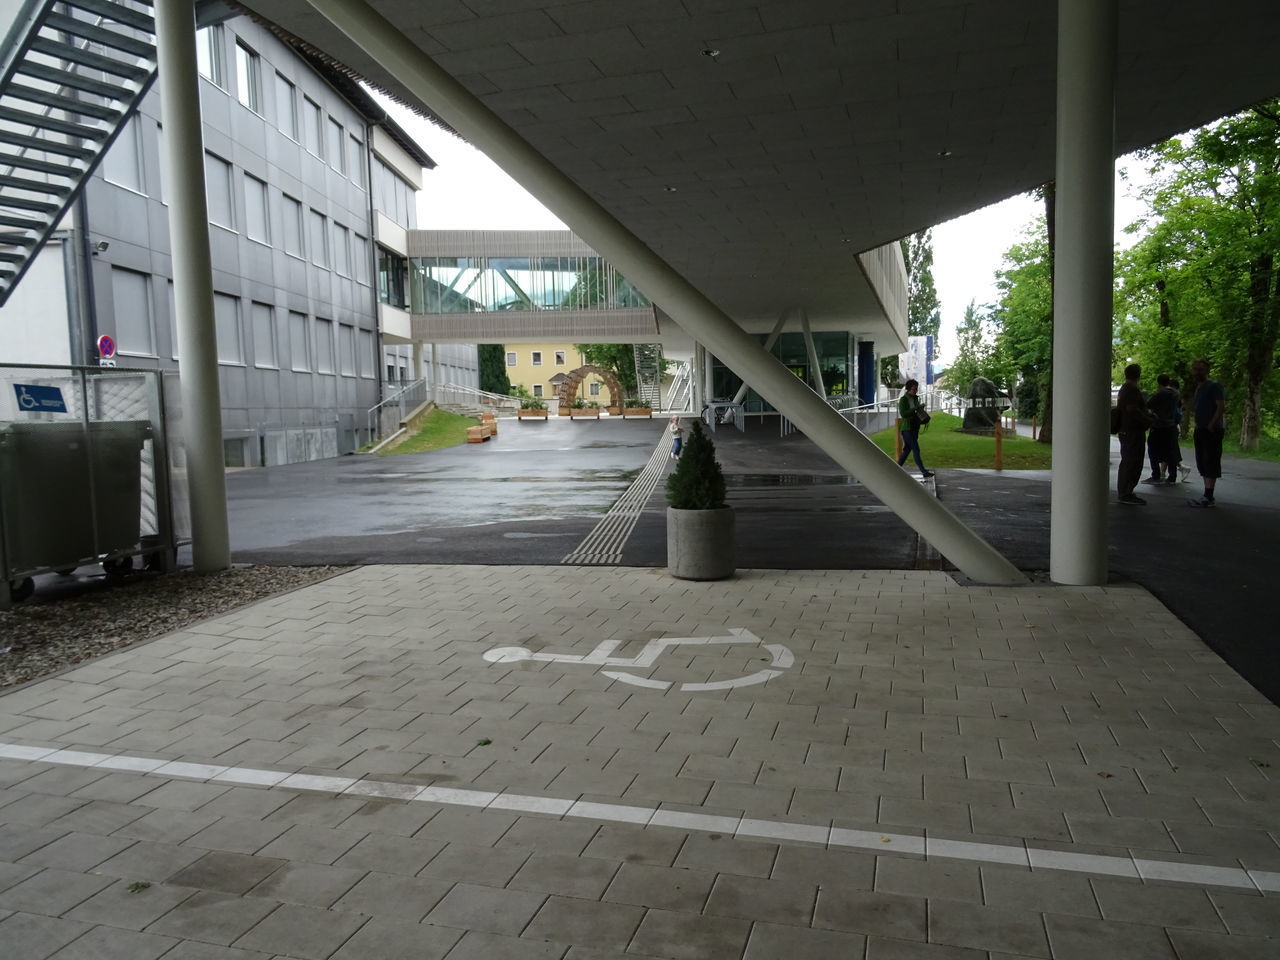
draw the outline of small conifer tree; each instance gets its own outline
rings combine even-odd
[[[676,468],[667,479],[667,498],[669,506],[678,509],[718,509],[726,506],[726,492],[724,476],[715,455],[713,442],[703,429],[701,423],[695,419],[688,437],[684,443]]]

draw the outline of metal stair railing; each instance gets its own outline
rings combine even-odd
[[[437,404],[470,404],[502,410],[513,411],[518,410],[522,402],[520,398],[481,390],[468,385],[447,382],[439,385],[434,392]]]
[[[151,0],[27,0],[15,19],[0,57],[0,224],[0,303],[2,305],[71,207],[153,83],[157,72]]]
[[[637,397],[644,405],[661,409],[661,388],[662,354],[660,344],[636,344],[633,348],[634,363],[637,383]]]
[[[682,361],[672,361],[674,371],[673,378],[669,388],[666,408],[675,411],[687,411],[691,410],[692,384],[689,364]]]

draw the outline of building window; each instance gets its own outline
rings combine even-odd
[[[257,302],[251,302],[251,317],[254,347],[254,363],[255,367],[277,368],[277,353],[275,323],[275,310],[273,306]]]
[[[374,378],[374,372],[376,349],[373,332],[369,330],[360,329],[358,333],[359,346],[358,353],[358,365],[360,377],[370,379]]]
[[[363,285],[370,285],[370,270],[368,238],[355,233],[353,246],[354,272],[356,281]]]
[[[531,351],[531,361],[534,366],[540,366],[543,362],[543,355],[542,351]]]
[[[543,385],[539,383],[535,383],[532,387],[532,392],[534,397],[539,398],[543,398]]]
[[[558,350],[554,352],[555,361],[555,365],[560,366],[564,366],[566,363],[566,352],[562,350]]]
[[[595,397],[600,395],[600,387],[601,385],[599,381],[590,382],[588,391],[590,396]]]
[[[407,295],[407,277],[408,269],[407,258],[379,246],[378,251],[378,266],[379,298],[380,302],[402,309],[408,306]]]
[[[310,244],[311,261],[318,266],[327,268],[329,264],[326,216],[313,209],[310,213]]]
[[[267,184],[246,173],[244,177],[246,212],[246,234],[250,239],[265,244],[270,243],[268,219],[268,199]]]
[[[312,153],[318,157],[323,157],[322,132],[322,111],[318,104],[304,96],[303,114],[305,133],[305,146]]]
[[[351,234],[347,228],[334,222],[333,227],[333,263],[335,272],[341,277],[351,277],[350,250],[349,238]]]
[[[290,361],[292,370],[298,372],[310,372],[307,327],[307,315],[291,311],[289,315],[290,349]]]
[[[328,154],[329,160],[334,169],[345,174],[346,168],[345,131],[342,125],[331,117],[328,121]]]
[[[352,180],[363,188],[365,184],[365,151],[363,141],[352,133],[349,137],[350,159],[348,167]]]
[[[275,82],[277,125],[280,130],[296,142],[300,139],[300,135],[295,86],[278,72],[275,76]]]
[[[155,356],[154,332],[149,292],[149,277],[144,274],[115,267],[111,272],[111,280],[116,342],[120,353],[143,356]]]
[[[287,195],[283,195],[283,208],[282,215],[284,235],[284,249],[286,253],[296,257],[302,258],[304,254],[302,237],[303,233],[303,213],[302,204],[297,200]]]
[[[220,87],[224,87],[223,29],[220,24],[197,29],[196,38],[197,65],[200,75]]]
[[[339,324],[338,330],[339,334],[339,372],[344,376],[355,376],[356,371],[355,362],[355,329],[353,325],[345,324]]]
[[[139,128],[136,118],[130,118],[122,129],[104,158],[102,164],[103,177],[108,181],[139,193],[143,192],[142,156],[139,139]]]
[[[507,366],[517,366],[517,353],[513,351],[508,351],[506,354],[506,362]]]
[[[317,318],[316,323],[316,372],[323,374],[334,374],[334,356],[333,325],[332,320]]]
[[[237,87],[236,92],[237,98],[241,104],[257,113],[261,112],[260,64],[258,55],[238,41],[235,49]]]
[[[243,364],[243,349],[239,323],[239,303],[237,299],[227,295],[214,293],[214,307],[218,363]]]
[[[231,229],[235,227],[233,212],[231,166],[225,161],[211,154],[205,153],[205,169],[209,222]]]

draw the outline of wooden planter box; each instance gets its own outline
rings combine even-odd
[[[621,412],[621,408],[614,406],[610,406],[606,408],[606,412],[611,416],[619,416]]]
[[[586,418],[595,419],[599,419],[601,410],[592,408],[580,409],[570,408],[570,415],[571,419],[581,419]]]
[[[632,407],[632,408],[622,408],[622,416],[625,418],[630,416],[635,417],[641,417],[652,418],[653,411],[651,407]]]
[[[558,410],[558,416],[570,416],[572,412],[573,408],[562,403]]]
[[[495,432],[493,428],[490,424],[481,424],[467,429],[467,443],[481,443],[487,441]]]
[[[548,409],[518,409],[517,416],[519,420],[528,419],[542,419],[546,420],[548,417]]]

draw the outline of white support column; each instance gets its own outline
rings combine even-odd
[[[425,375],[423,355],[423,342],[414,340],[412,343],[412,357],[411,361],[412,367],[412,379],[415,381],[423,379]]]
[[[192,528],[193,568],[198,573],[214,572],[230,566],[230,556],[211,261],[208,231],[199,89],[196,61],[194,9],[191,0],[157,0],[154,6],[158,63],[158,79],[164,127],[163,154],[174,280],[174,293],[186,464]]]
[[[615,265],[684,329],[765,398],[872,493],[971,578],[987,583],[1022,584],[1026,578],[992,547],[960,522],[947,508],[763,349],[758,342],[503,122],[423,52],[404,33],[360,0],[307,0],[310,4],[472,143],[539,200],[607,261]]]
[[[692,356],[690,362],[690,387],[692,398],[692,410],[700,416],[709,399],[704,395],[704,377],[703,373],[705,362],[705,350],[701,344],[695,342]]]
[[[429,369],[430,397],[439,404],[441,396],[440,387],[439,343],[430,343],[431,353]]]
[[[1059,0],[1055,281],[1054,285],[1053,420],[1050,575],[1055,582],[1081,585],[1107,582],[1107,506],[1109,498],[1109,397],[1112,338],[1114,179],[1114,109],[1117,35],[1117,0]]]
[[[772,330],[766,339],[763,349],[768,353],[772,350],[782,332],[790,312],[790,307],[780,314]],[[733,403],[742,404],[751,385],[744,382],[733,398]]]
[[[801,308],[801,323],[803,338],[805,343],[810,373],[811,383],[816,393],[825,399],[826,393],[825,385],[822,378],[820,364],[806,309]]]

